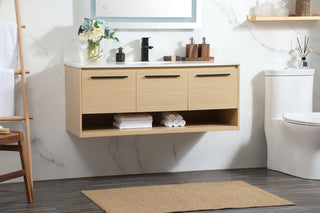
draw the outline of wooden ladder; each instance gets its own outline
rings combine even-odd
[[[16,116],[0,117],[0,121],[24,121],[25,125],[26,150],[27,154],[27,159],[30,171],[31,181],[32,188],[33,188],[32,167],[31,149],[30,136],[30,126],[29,119],[33,119],[29,117],[28,105],[27,100],[26,76],[26,74],[30,73],[25,70],[24,53],[23,49],[22,28],[26,27],[20,24],[22,23],[21,22],[19,0],[14,0],[15,4],[15,9],[17,26],[18,36],[19,53],[20,59],[20,66],[21,70],[17,70],[15,71],[15,75],[21,75],[22,91],[23,95],[23,99],[24,115],[22,116]]]

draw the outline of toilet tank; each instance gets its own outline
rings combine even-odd
[[[287,69],[280,71],[265,71],[265,119],[282,118],[282,113],[297,113],[306,112],[304,113],[312,112],[313,100],[313,93],[314,69]]]

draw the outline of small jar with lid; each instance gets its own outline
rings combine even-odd
[[[125,62],[125,54],[123,52],[123,48],[121,47],[118,48],[118,53],[116,53],[116,62]]]

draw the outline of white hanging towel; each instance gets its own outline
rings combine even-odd
[[[1,69],[0,67],[0,116],[13,116],[14,114],[14,70],[12,69]]]
[[[18,61],[18,47],[17,42],[18,44],[17,37],[17,26],[15,23],[1,22],[0,23],[0,68],[4,68],[17,69]]]

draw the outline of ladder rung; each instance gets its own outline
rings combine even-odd
[[[12,179],[19,177],[25,176],[25,171],[21,170],[19,171],[18,171],[10,173],[4,175],[0,175],[0,182],[1,182]]]
[[[17,145],[0,145],[0,150],[3,151],[20,151],[21,150],[21,146]]]
[[[0,117],[0,121],[16,121],[25,120],[25,117],[23,116],[8,116],[6,117]],[[33,119],[33,117],[29,117],[29,119]]]
[[[21,75],[22,73],[22,71],[20,70],[15,70],[14,73],[16,75]],[[25,74],[29,74],[30,72],[29,71],[25,71]]]
[[[21,28],[26,28],[26,25],[21,25]]]

